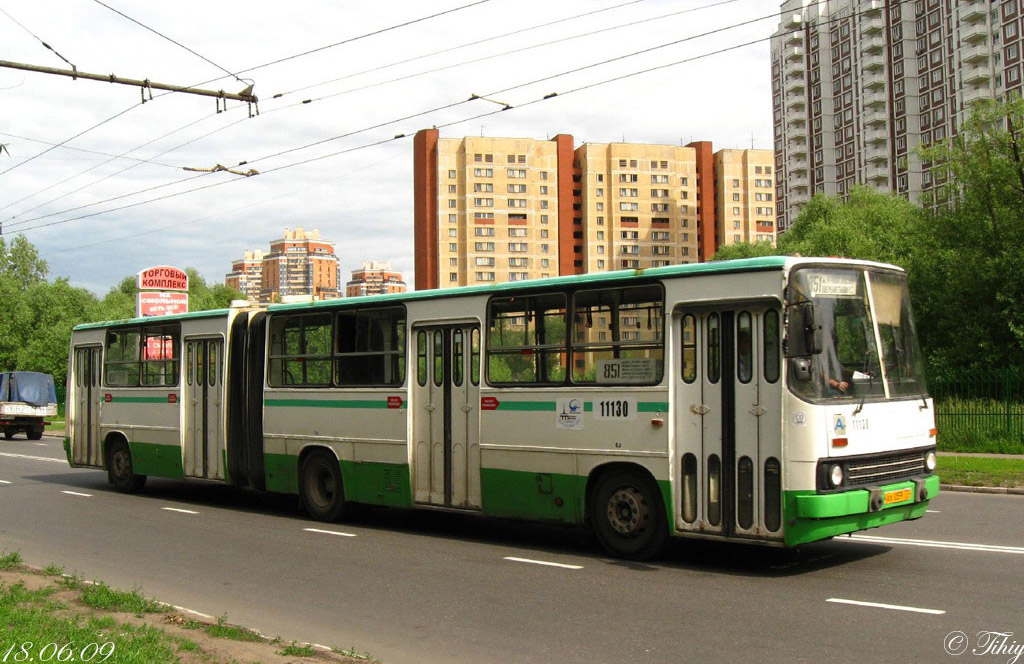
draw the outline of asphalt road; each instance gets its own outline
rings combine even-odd
[[[210,485],[151,480],[142,494],[127,496],[112,491],[101,472],[69,469],[56,437],[35,443],[19,439],[0,443],[0,550],[19,551],[30,566],[57,564],[84,577],[143,592],[176,605],[258,629],[270,636],[367,651],[389,664],[443,662],[667,662],[826,661],[957,662],[944,646],[964,646],[951,632],[966,635],[966,661],[1008,663],[1024,645],[1024,496],[944,493],[937,498],[925,519],[789,551],[688,541],[674,543],[666,559],[654,564],[632,564],[606,558],[584,531],[441,513],[368,508],[346,523],[326,525],[306,519],[295,499]],[[1014,633],[1004,639],[978,633]]]

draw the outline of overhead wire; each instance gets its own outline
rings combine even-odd
[[[561,92],[547,94],[527,102],[517,104],[510,108],[525,108],[554,98],[558,98],[654,71],[758,44],[772,38],[761,38],[676,61],[671,63],[616,76]],[[222,180],[217,182],[151,199],[68,219],[62,219],[22,229],[26,231],[53,226],[130,208],[224,185],[239,180]],[[312,163],[407,138],[407,134],[398,134],[392,137],[279,166],[261,171],[265,175]],[[301,147],[308,147],[369,131],[417,117],[468,103],[471,99],[451,103],[350,132]],[[477,120],[502,113],[508,109],[498,109],[435,125],[438,129]],[[100,204],[165,187],[170,184],[150,188],[90,205]],[[293,152],[300,148],[295,148],[244,162],[248,164]],[[506,91],[535,84],[539,81],[557,78],[560,74],[503,89]],[[37,221],[53,215],[47,215],[28,221]],[[775,13],[759,20],[776,17],[779,13]],[[171,184],[176,184],[195,178],[188,178]],[[708,34],[720,32],[718,28]],[[608,61],[616,61],[622,58],[614,58]],[[746,20],[743,25],[750,23]]]
[[[145,24],[100,0],[92,0],[96,3],[143,28],[144,29],[185,50],[239,81],[247,84],[252,83],[238,77],[225,68],[189,47]]]
[[[395,30],[404,27],[442,16],[450,14],[472,7],[490,2],[492,0],[475,0],[477,1],[454,8],[387,27],[353,37],[337,42],[296,54],[238,72],[230,75],[238,78],[237,73],[245,73],[276,64],[326,50],[331,48]],[[31,157],[10,168],[0,171],[0,176],[38,158],[52,150],[63,146],[67,143],[88,133],[99,127],[104,125],[118,118],[133,109],[139,107],[136,105],[133,106],[77,134]],[[209,80],[189,87],[194,87],[218,80],[219,79],[211,79]],[[168,94],[174,94],[168,92],[155,96],[156,100]],[[108,6],[96,0],[98,4],[108,8],[114,10]],[[24,200],[40,193],[33,194],[20,200]],[[4,12],[7,15],[16,23],[20,24],[8,14]],[[213,64],[224,71],[226,71],[218,65]],[[28,29],[21,26],[25,30],[32,34]],[[126,18],[130,18],[123,14]]]

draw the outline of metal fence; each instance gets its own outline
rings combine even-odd
[[[928,378],[929,390],[934,399],[937,425],[940,435],[970,433],[972,437],[995,438],[1018,442],[1024,441],[1024,368],[1006,366],[944,372],[932,372]]]

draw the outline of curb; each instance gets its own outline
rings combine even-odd
[[[995,487],[977,486],[955,485],[940,484],[940,491],[961,492],[987,494],[995,494],[1024,495],[1024,488],[1018,487]]]

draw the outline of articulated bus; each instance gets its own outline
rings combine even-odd
[[[937,489],[933,403],[927,393],[904,272],[891,265],[839,259],[770,257],[316,302],[254,306],[77,326],[71,340],[65,449],[71,466],[104,469],[118,491],[138,491],[148,476],[202,480],[296,495],[312,518],[338,520],[352,503],[444,510],[590,526],[603,547],[614,556],[638,559],[655,556],[671,535],[792,546],[923,516]]]

